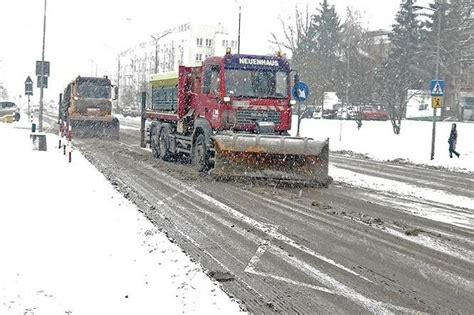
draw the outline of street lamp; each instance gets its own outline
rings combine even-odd
[[[171,32],[172,31],[167,31],[162,34],[155,37],[156,36],[150,35],[150,36],[155,42],[155,60],[154,73],[158,73],[158,41],[162,38],[170,34]]]
[[[440,60],[439,62],[440,43],[441,27],[442,19],[441,4],[437,2],[438,6],[437,8],[433,8],[421,6],[413,6],[414,9],[425,9],[430,10],[437,13],[438,17],[437,37],[436,54],[435,76],[435,80],[439,80],[439,66]],[[436,125],[436,119],[437,109],[435,106],[433,109],[433,123],[432,132],[431,155],[431,160],[433,160],[435,155],[435,147]]]
[[[39,113],[38,122],[38,131],[41,132],[43,131],[43,107],[44,85],[44,79],[45,75],[44,71],[45,47],[45,43],[46,21],[46,16],[47,0],[44,0],[44,11],[43,30],[43,34],[42,51],[41,70],[41,74],[40,95]]]
[[[241,34],[240,36],[241,30],[241,4],[236,0],[235,1],[235,2],[239,7],[239,11],[238,28],[238,48],[237,53],[240,54],[240,40]]]

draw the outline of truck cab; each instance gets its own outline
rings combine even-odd
[[[112,99],[116,100],[117,92],[116,88],[112,96],[112,85],[110,80],[107,76],[103,77],[83,77],[79,76],[67,85],[62,98],[59,119],[65,123],[67,128],[71,127],[74,134],[79,137],[106,137],[119,138],[119,123],[118,119],[112,116]]]
[[[291,127],[291,107],[295,102],[291,100],[290,85],[290,66],[286,59],[281,56],[268,56],[233,54],[229,52],[224,56],[209,57],[198,67],[179,66],[179,71],[152,75],[151,79],[152,91],[151,102],[144,111],[141,127],[141,145],[145,146],[149,143],[153,156],[168,161],[181,156],[189,156],[192,165],[198,172],[206,172],[211,169],[216,176],[227,177],[251,176],[257,178],[270,178],[287,181],[328,183],[327,167],[329,141],[319,142],[307,138],[289,137],[288,131]],[[145,133],[145,120],[150,120],[148,134]],[[143,103],[147,98],[142,95]]]
[[[199,117],[203,117],[210,122],[212,128],[218,130],[228,130],[258,133],[281,133],[291,129],[290,86],[289,74],[290,70],[288,62],[283,57],[275,56],[233,55],[229,53],[222,57],[212,57],[207,59],[202,66],[202,79],[200,91],[195,91],[199,99],[196,103],[196,112]]]

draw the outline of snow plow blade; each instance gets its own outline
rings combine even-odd
[[[71,129],[74,137],[81,138],[102,138],[119,139],[119,122],[117,118],[107,120],[95,119],[78,119],[70,120]]]
[[[329,139],[321,142],[309,138],[305,138],[265,135],[245,135],[233,134],[231,135],[217,135],[213,137],[215,149],[213,175],[222,178],[249,177],[253,178],[316,186],[326,186],[332,181],[328,174],[329,152]]]

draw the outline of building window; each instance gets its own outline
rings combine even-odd
[[[232,48],[236,47],[236,43],[237,45],[236,41],[231,41],[231,46]]]
[[[196,54],[196,61],[202,61],[202,54]]]
[[[229,47],[228,44],[228,40],[222,40],[222,47],[226,47],[225,48]]]
[[[419,110],[422,111],[427,109],[428,108],[428,104],[419,104]]]
[[[212,45],[212,39],[206,39],[206,45],[207,47],[211,47]]]
[[[196,38],[197,47],[198,46],[202,46],[203,44],[203,39],[201,38]]]

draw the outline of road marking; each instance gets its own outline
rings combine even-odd
[[[268,278],[272,278],[279,281],[288,283],[294,285],[304,287],[315,290],[331,294],[335,294],[335,292],[324,287],[318,286],[313,285],[297,281],[283,277],[274,275],[269,273],[266,273],[255,270],[255,265],[260,262],[260,258],[265,252],[269,248],[269,244],[267,242],[263,242],[263,244],[259,246],[255,255],[251,259],[245,269],[245,272],[257,275]]]
[[[287,253],[276,246],[271,246],[270,250],[276,253],[281,258],[288,263],[301,270],[305,270],[307,274],[312,275],[315,279],[333,290],[336,294],[344,297],[361,306],[375,314],[392,314],[392,311],[396,311],[411,314],[421,314],[423,313],[412,309],[394,305],[393,304],[381,302],[367,297],[363,295],[351,288],[340,282],[316,268],[292,256],[289,256]]]
[[[137,148],[139,147],[135,145],[130,145],[126,143],[122,142],[118,140],[116,140],[114,141],[129,148],[135,150]]]
[[[257,249],[257,253],[251,259],[248,265],[251,273],[262,275],[281,281],[314,289],[332,294],[336,294],[346,298],[374,313],[385,313],[390,314],[392,310],[407,313],[421,313],[411,309],[393,305],[389,303],[380,302],[366,297],[319,270],[299,259],[290,255],[285,251],[273,245],[269,246],[267,243],[267,246]],[[245,215],[233,208],[198,190],[193,186],[188,185],[162,172],[155,170],[155,171],[169,181],[165,184],[175,185],[174,189],[183,189],[189,192],[188,196],[192,194],[199,199],[204,200],[216,206],[230,215],[243,221],[268,235],[273,239],[277,239],[302,251],[372,283],[370,280],[337,263],[330,259],[323,256],[285,236],[278,232],[276,225],[262,223]],[[255,266],[260,260],[262,256],[268,248],[276,255],[286,262],[307,275],[328,286],[330,289],[306,284],[302,284],[293,280],[273,275],[264,274],[255,270]],[[234,230],[246,238],[257,241],[257,244],[262,244],[263,240],[243,229],[237,226]],[[217,217],[211,212],[196,205],[192,201],[188,199],[188,201],[200,210],[213,216],[216,221],[230,223],[225,218]],[[167,208],[171,209],[170,205],[164,204]],[[179,234],[186,235],[178,229]],[[183,209],[185,208],[179,204],[177,205]],[[219,263],[218,259],[212,258]],[[174,202],[171,198],[169,201]]]
[[[159,205],[166,205],[166,202],[170,200],[172,200],[181,195],[185,194],[190,190],[185,189],[185,190],[178,191],[172,195],[165,198],[164,198],[156,203]]]
[[[412,309],[378,301],[368,298],[319,270],[279,248],[273,245],[268,247],[257,248],[257,253],[251,259],[246,268],[250,265],[250,273],[252,273],[271,278],[288,283],[309,288],[328,293],[339,295],[350,300],[371,312],[378,313],[390,314],[394,311],[412,314],[420,314],[421,312]],[[279,233],[276,226],[259,222],[247,216],[240,212],[191,186],[184,183],[164,173],[157,171],[161,175],[169,180],[170,184],[175,185],[186,190],[190,193],[213,204],[235,217],[249,224],[259,230],[264,232],[273,239],[277,239],[284,242],[313,256],[341,269],[357,276],[373,284],[372,281],[353,271],[323,256]],[[261,257],[265,252],[266,248],[271,250],[279,257],[286,262],[307,275],[328,286],[329,288],[314,286],[278,276],[255,271],[255,265],[259,262]],[[257,242],[257,244],[265,244],[264,240],[260,239],[256,236],[246,234],[245,231],[238,227],[233,229],[240,234]],[[229,226],[229,222],[223,218],[213,216],[214,219]],[[209,211],[190,202],[196,207],[202,211],[211,214]]]
[[[160,172],[162,176],[167,178],[177,186],[181,186],[182,190],[186,190],[198,197],[209,202],[222,210],[238,219],[269,235],[271,238],[279,240],[306,253],[327,263],[354,275],[371,283],[371,280],[344,266],[310,249],[303,245],[299,244],[295,241],[277,231],[278,227],[274,225],[260,222],[247,216],[235,209],[202,192],[191,186],[187,185],[180,181],[166,174]]]
[[[252,226],[266,233],[273,238],[281,241],[304,252],[325,262],[336,267],[354,275],[367,281],[372,283],[371,280],[344,266],[338,263],[331,259],[326,257],[303,245],[298,243],[292,239],[278,232],[277,231],[277,227],[266,224],[261,223],[251,218],[232,208],[208,195],[201,192],[195,189],[190,188],[189,191],[197,195],[203,199],[211,203],[237,218],[242,220]]]
[[[353,289],[340,282],[316,268],[290,255],[285,251],[276,246],[271,245],[269,241],[263,241],[257,250],[255,254],[250,260],[245,269],[246,272],[280,281],[330,294],[338,295],[350,300],[356,304],[361,306],[375,314],[390,314],[394,311],[409,314],[425,314],[416,310],[378,301],[364,296]],[[267,273],[262,272],[255,270],[256,265],[260,262],[263,255],[267,250],[271,251],[277,256],[300,271],[310,275],[319,282],[327,286],[327,287],[316,286]]]

